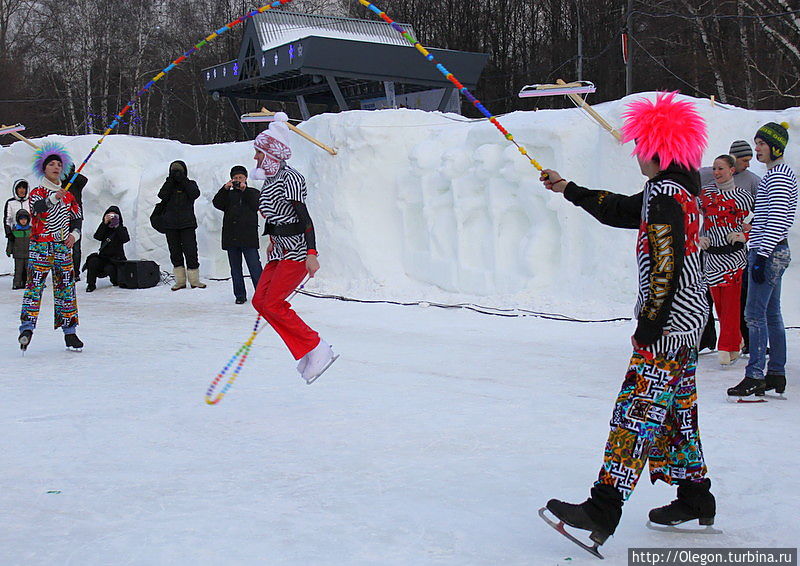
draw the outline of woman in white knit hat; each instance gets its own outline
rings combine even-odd
[[[287,115],[280,111],[266,130],[257,136],[254,142],[256,167],[250,175],[251,179],[263,181],[259,199],[259,210],[266,220],[265,233],[270,239],[267,249],[269,261],[262,272],[252,302],[257,311],[265,318],[281,337],[298,363],[297,369],[308,384],[314,382],[336,359],[330,345],[326,342],[298,316],[286,299],[300,285],[307,275],[313,277],[319,267],[313,223],[306,206],[307,191],[304,176],[285,163],[291,156]]]

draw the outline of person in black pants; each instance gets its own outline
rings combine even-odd
[[[259,253],[258,219],[259,201],[259,191],[247,185],[247,169],[240,165],[232,167],[230,174],[231,179],[218,191],[213,200],[214,207],[223,211],[222,248],[227,251],[230,266],[233,289],[236,304],[244,304],[247,300],[247,296],[242,267],[242,256],[246,261],[254,289],[257,287],[262,269]]]
[[[83,269],[87,271],[87,292],[92,292],[96,290],[96,282],[97,278],[109,277],[112,285],[117,286],[117,274],[118,264],[127,259],[124,250],[124,244],[131,240],[127,230],[124,226],[120,209],[116,206],[110,206],[103,215],[103,219],[94,234],[94,238],[101,242],[98,252],[90,254],[87,258]]]
[[[175,283],[171,289],[175,291],[186,287],[187,278],[192,288],[203,288],[207,286],[199,280],[199,264],[196,234],[197,222],[194,211],[194,202],[200,195],[200,191],[195,181],[188,178],[188,169],[184,161],[175,161],[170,164],[169,175],[157,195],[166,205],[163,217],[164,227],[171,259],[174,269]]]

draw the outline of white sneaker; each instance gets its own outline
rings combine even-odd
[[[303,378],[308,383],[313,382],[327,367],[335,358],[331,346],[322,339],[319,344],[305,356],[307,362],[301,373]]]

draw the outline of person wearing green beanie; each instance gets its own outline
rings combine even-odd
[[[789,139],[788,124],[771,122],[759,128],[755,136],[756,158],[767,166],[767,172],[759,184],[755,206],[755,213],[749,237],[748,248],[749,279],[745,315],[750,337],[749,344],[750,359],[741,383],[728,389],[728,395],[734,397],[763,396],[767,390],[782,394],[786,387],[786,337],[780,302],[782,276],[791,259],[787,237],[795,217],[798,195],[798,184],[794,171],[785,163],[783,158]],[[770,350],[768,364],[766,351],[768,343]]]

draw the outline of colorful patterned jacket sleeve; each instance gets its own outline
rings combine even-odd
[[[641,223],[643,192],[630,196],[618,194],[602,190],[593,190],[579,186],[573,182],[569,182],[564,192],[564,197],[576,206],[581,207],[603,224],[614,227],[630,229],[638,229]]]
[[[685,249],[685,233],[683,208],[672,195],[656,194],[649,200],[647,215],[648,221],[644,228],[646,232],[650,267],[650,271],[646,279],[648,288],[647,299],[643,304],[638,319],[634,339],[640,344],[645,346],[655,343],[661,336],[670,315],[672,303],[679,282],[683,264]]]

